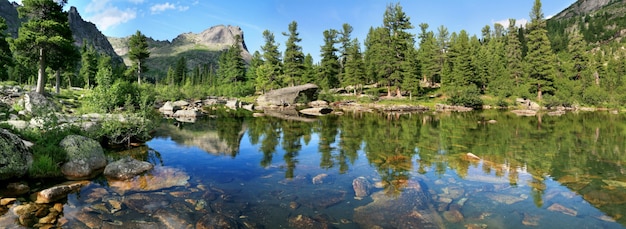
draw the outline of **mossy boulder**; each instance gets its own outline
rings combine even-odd
[[[67,154],[68,161],[61,167],[61,171],[67,179],[74,180],[83,180],[92,178],[102,172],[107,163],[102,146],[95,140],[79,135],[68,135],[60,142],[60,146],[64,149]]]
[[[4,129],[0,129],[0,180],[4,180],[8,179],[21,177],[25,175],[32,164],[33,160],[33,156],[29,150],[18,136]]]

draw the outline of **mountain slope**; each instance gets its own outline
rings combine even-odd
[[[116,54],[111,45],[106,38],[93,23],[84,21],[74,6],[68,12],[68,17],[69,25],[73,35],[74,43],[77,47],[81,47],[84,40],[89,44],[94,45],[95,49],[112,57],[114,61],[121,63],[122,59]],[[12,37],[17,37],[19,28],[21,24],[22,20],[18,18],[17,8],[21,6],[14,2],[9,2],[9,0],[0,0],[0,16],[6,19],[8,27],[7,31]]]
[[[148,45],[151,56],[147,59],[146,64],[149,70],[146,74],[147,78],[159,79],[166,76],[168,68],[173,66],[179,58],[184,57],[189,70],[199,66],[217,66],[217,61],[222,51],[227,49],[236,43],[235,36],[241,36],[241,41],[238,45],[242,48],[242,56],[247,62],[252,58],[245,44],[243,31],[237,26],[232,26],[216,25],[197,34],[193,33],[187,33],[181,34],[171,41],[159,41],[148,37]],[[130,65],[131,63],[127,55],[129,49],[128,44],[129,37],[120,38],[108,37],[108,39],[117,54],[123,57],[125,64]]]

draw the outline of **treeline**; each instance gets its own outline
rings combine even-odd
[[[202,63],[191,67],[183,56],[169,66],[167,74],[150,82],[156,84],[157,93],[168,99],[201,97],[207,95],[246,96],[282,87],[314,82],[326,90],[342,88],[356,95],[365,94],[417,98],[424,98],[443,94],[450,104],[480,107],[485,97],[494,98],[504,105],[509,97],[519,97],[537,99],[547,106],[571,106],[580,104],[598,106],[618,106],[626,101],[626,86],[622,79],[626,74],[626,61],[622,41],[613,38],[610,44],[591,49],[597,42],[606,38],[603,32],[615,30],[606,26],[612,18],[606,13],[577,19],[545,21],[540,1],[536,0],[530,13],[531,22],[519,28],[513,18],[506,27],[501,24],[487,25],[482,29],[480,36],[470,35],[467,31],[451,32],[443,25],[433,29],[426,23],[417,25],[419,34],[410,33],[415,26],[400,4],[390,4],[386,7],[381,26],[371,27],[364,41],[351,37],[353,26],[345,24],[339,29],[330,29],[323,31],[324,38],[320,47],[320,62],[314,63],[312,55],[303,53],[296,21],[291,22],[286,32],[281,33],[286,39],[284,50],[280,49],[273,31],[263,31],[264,44],[247,63],[242,57],[239,42],[222,52],[217,63]],[[88,43],[70,56],[71,51],[65,50],[62,61],[46,60],[49,75],[62,76],[61,84],[65,86],[94,88],[99,85],[98,75],[110,75],[111,84],[134,81],[142,83],[142,72],[149,71],[143,63],[150,57],[144,35],[138,31],[129,41],[130,55],[133,65],[129,67],[106,64],[107,57],[99,54]],[[21,34],[37,14],[27,14],[20,10],[20,15],[30,19],[20,30],[20,37],[3,45],[6,39],[0,39],[0,52],[5,53],[0,76],[2,80],[11,80],[20,83],[35,83],[33,76],[42,65],[37,64],[37,50],[20,48],[17,41],[29,36]],[[32,2],[55,2],[24,0],[24,9]],[[63,51],[54,45],[42,47]],[[111,72],[98,74],[101,70]]]

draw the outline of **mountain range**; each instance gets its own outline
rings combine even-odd
[[[221,52],[235,44],[235,36],[239,35],[242,39],[238,45],[242,48],[242,55],[248,62],[251,58],[244,41],[244,35],[242,29],[237,26],[231,26],[217,25],[209,28],[199,33],[184,33],[179,35],[171,41],[162,41],[151,39],[147,33],[151,55],[146,64],[150,70],[146,77],[157,78],[165,76],[167,69],[183,56],[189,69],[202,65],[207,65],[217,66],[217,60]],[[564,31],[568,31],[584,22],[588,29],[587,33],[594,35],[590,42],[601,45],[607,41],[626,36],[626,0],[578,0],[570,6],[548,20],[548,25],[557,25],[549,28],[554,44],[560,41],[556,39],[560,36],[561,41],[565,41],[566,37]],[[69,23],[74,37],[75,43],[79,48],[85,42],[93,46],[100,52],[111,56],[115,60],[130,64],[127,57],[129,37],[120,38],[108,37],[102,34],[94,24],[83,19],[75,7],[70,7],[68,14]],[[0,0],[0,14],[6,21],[8,26],[7,33],[15,37],[22,20],[18,18],[17,8],[19,4],[5,0]]]

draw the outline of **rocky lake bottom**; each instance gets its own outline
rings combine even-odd
[[[539,121],[534,117],[513,117],[508,115],[475,113],[444,116],[418,115],[391,120],[383,116],[361,117],[323,117],[316,123],[304,123],[266,118],[233,121],[206,119],[194,124],[174,125],[168,122],[158,131],[156,137],[128,155],[156,165],[151,171],[129,180],[115,181],[100,177],[82,183],[82,188],[65,199],[49,204],[38,204],[23,200],[15,200],[0,207],[0,226],[4,228],[25,228],[22,222],[27,221],[43,227],[82,228],[207,228],[220,227],[243,228],[587,228],[625,228],[626,180],[624,161],[623,118],[610,114],[596,118],[581,113]],[[481,123],[485,118],[497,120],[489,124]],[[582,125],[573,129],[571,122]]]

